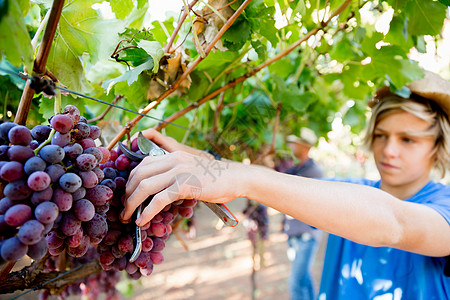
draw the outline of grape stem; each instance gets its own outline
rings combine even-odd
[[[34,150],[35,155],[37,155],[42,148],[46,145],[51,142],[52,138],[56,131],[52,127],[52,129],[47,140],[46,140],[42,143],[39,145],[39,147]]]

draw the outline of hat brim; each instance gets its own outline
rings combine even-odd
[[[438,75],[429,71],[425,71],[425,75],[424,78],[415,81],[408,85],[407,86],[411,92],[436,103],[441,107],[448,117],[450,117],[450,82],[444,79]],[[395,93],[391,92],[389,86],[384,86],[376,91],[374,98],[370,101],[369,106],[372,107],[378,102],[382,99],[390,95],[395,95]]]

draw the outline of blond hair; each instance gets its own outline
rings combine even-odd
[[[436,139],[432,155],[435,155],[434,167],[440,171],[442,178],[449,166],[450,154],[450,125],[449,118],[437,104],[419,96],[412,94],[410,98],[406,99],[396,95],[390,95],[380,100],[372,109],[372,114],[367,127],[364,142],[368,149],[372,150],[374,138],[374,131],[378,123],[384,118],[400,110],[408,112],[430,124],[429,128],[425,132],[421,132],[419,136],[430,136]]]

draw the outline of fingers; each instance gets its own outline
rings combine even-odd
[[[125,207],[121,214],[121,219],[126,220],[130,219],[133,213],[138,206],[147,199],[148,196],[153,195],[159,192],[168,186],[172,185],[172,181],[168,181],[169,176],[157,175],[150,178],[144,179],[139,182],[135,189],[131,191],[131,195],[127,199],[124,204]]]
[[[165,208],[169,204],[179,199],[175,196],[176,194],[168,192],[167,189],[155,195],[149,204],[145,208],[141,214],[140,218],[135,221],[138,226],[142,226],[151,221],[155,216],[157,214]]]

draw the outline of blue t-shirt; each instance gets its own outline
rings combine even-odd
[[[401,299],[412,300],[434,300],[450,299],[450,277],[446,277],[443,272],[446,259],[426,256],[388,247],[373,247],[359,244],[343,238],[330,234],[328,241],[318,300],[366,300],[370,299],[379,300],[397,300]],[[415,195],[405,201],[423,204],[435,209],[450,223],[450,187],[431,181]],[[371,181],[362,179],[346,179],[342,181],[366,185],[379,188],[380,182]]]

